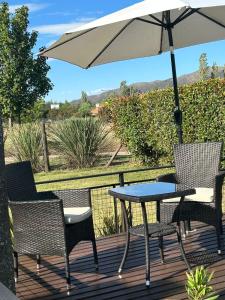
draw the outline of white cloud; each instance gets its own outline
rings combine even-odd
[[[31,28],[31,30],[33,30],[37,31],[41,34],[45,34],[60,35],[68,31],[70,31],[91,21],[93,21],[93,18],[82,18],[74,22],[66,23],[62,23],[47,25],[42,25]]]
[[[29,12],[33,12],[41,10],[47,7],[49,5],[45,4],[31,3],[23,3],[25,4],[15,5],[10,5],[9,8],[10,13],[14,13],[16,9],[17,9],[23,6],[27,6],[29,8]]]
[[[101,88],[91,91],[87,92],[88,97],[89,96],[93,95],[97,95],[109,90],[111,89],[109,88]]]

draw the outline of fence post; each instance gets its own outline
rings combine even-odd
[[[119,174],[119,182],[120,186],[124,186],[124,174],[125,173],[121,172]]]
[[[42,137],[43,153],[44,162],[44,166],[45,172],[49,172],[50,170],[49,158],[48,151],[47,137],[46,133],[45,120],[43,117],[41,123]]]

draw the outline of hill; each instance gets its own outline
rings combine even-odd
[[[139,82],[131,84],[131,85],[142,93],[153,90],[158,89],[162,89],[167,87],[171,87],[173,84],[172,78],[169,78],[165,80],[157,80],[150,82]],[[99,103],[109,97],[110,95],[114,94],[119,95],[120,93],[120,89],[119,88],[115,89],[114,89],[103,92],[99,94],[93,95],[88,96],[89,101],[93,103],[93,104],[98,103]],[[195,82],[199,80],[199,73],[198,71],[183,75],[179,77],[178,78],[178,83],[179,85],[190,84]],[[222,67],[220,68],[219,69],[219,77],[223,77],[224,76],[224,72]],[[77,99],[72,101],[72,102],[76,103],[80,101],[80,99]]]

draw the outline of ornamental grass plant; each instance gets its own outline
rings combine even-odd
[[[198,267],[194,270],[186,274],[187,276],[186,290],[188,295],[188,299],[193,300],[215,300],[219,298],[219,296],[215,294],[211,285],[211,281],[213,276],[213,273],[207,272],[209,271],[202,266],[201,266],[199,267]]]
[[[40,125],[36,123],[26,123],[28,124],[16,125],[9,131],[9,144],[10,142],[9,154],[17,161],[27,161],[27,160],[31,161],[32,167],[35,172],[40,171],[42,163],[41,161],[42,149],[42,137]]]
[[[100,120],[88,117],[86,118],[73,118],[60,122],[55,123],[50,129],[50,144],[51,148],[55,150],[59,154],[63,156],[67,163],[69,167],[79,168],[83,168],[92,167],[98,160],[100,156],[100,152],[103,151],[107,143],[107,137],[109,132]]]

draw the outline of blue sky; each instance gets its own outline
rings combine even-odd
[[[65,62],[56,60],[47,60],[51,67],[49,75],[54,85],[53,89],[46,98],[46,100],[53,100],[56,102],[70,101],[79,98],[82,90],[86,91],[89,94],[94,94],[104,90],[117,88],[122,80],[127,80],[128,83],[148,81],[164,79],[171,77],[170,59],[168,53],[158,56],[147,58],[143,58],[99,66],[86,70],[84,70]],[[140,1],[136,0],[115,0],[111,1],[103,0],[37,0],[39,1],[28,0],[22,1],[10,0],[9,3],[11,11],[23,4],[30,8],[30,29],[34,29],[39,31],[39,36],[37,45],[37,49],[43,46],[47,46],[59,38],[60,34],[73,28]],[[206,52],[208,56],[208,61],[211,66],[215,62],[219,65],[225,65],[225,41],[222,41],[176,50],[177,71],[178,75],[188,73],[198,69],[198,60],[201,53]]]

